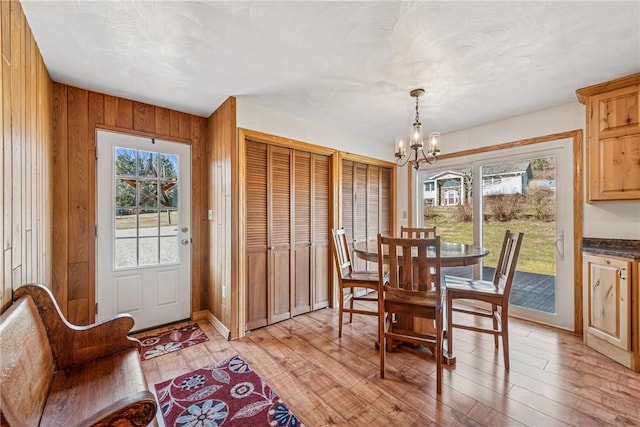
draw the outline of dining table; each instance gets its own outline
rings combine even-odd
[[[481,259],[489,254],[489,250],[483,247],[456,242],[441,241],[440,245],[441,267],[456,267],[473,265],[479,263]],[[435,325],[433,320],[418,318],[409,318],[405,316],[397,316],[395,319],[396,326],[401,329],[408,329],[423,333],[435,333]],[[354,242],[353,249],[354,255],[367,261],[374,262],[379,262],[377,240]],[[443,362],[448,365],[453,365],[456,361],[455,356],[448,354],[443,344]],[[435,256],[435,249],[427,251],[427,257],[431,256]],[[446,325],[446,320],[443,314],[443,321]],[[445,307],[442,314],[446,313]]]
[[[457,242],[449,242],[441,240],[441,267],[457,267],[478,264],[483,257],[487,256],[489,252],[486,248]],[[356,242],[353,247],[354,256],[372,262],[378,262],[378,251],[377,240]],[[434,251],[428,251],[427,256],[434,256]]]

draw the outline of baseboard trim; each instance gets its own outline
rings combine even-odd
[[[200,310],[202,311],[192,312],[192,320],[206,319],[225,339],[229,341],[231,339],[230,332],[227,327],[208,310]]]

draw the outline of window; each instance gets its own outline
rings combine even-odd
[[[178,262],[178,160],[178,155],[138,150],[129,148],[115,147],[115,158],[114,233],[114,263],[116,269],[140,266],[171,264]]]

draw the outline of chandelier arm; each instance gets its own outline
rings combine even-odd
[[[424,151],[424,149],[421,149],[420,151],[422,155],[424,161],[429,164],[434,164],[437,160],[437,156],[431,154],[427,155]]]
[[[405,166],[409,161],[411,156],[406,154],[402,156],[397,156],[396,163],[401,167]]]

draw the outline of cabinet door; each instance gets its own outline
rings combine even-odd
[[[640,92],[636,86],[632,86],[595,95],[589,99],[588,130],[588,193],[590,201],[609,200],[640,199]]]
[[[631,349],[630,328],[631,310],[630,289],[627,278],[631,271],[631,263],[619,259],[596,256],[584,255],[586,294],[588,304],[585,312],[586,332],[604,340],[621,349],[627,351]]]

